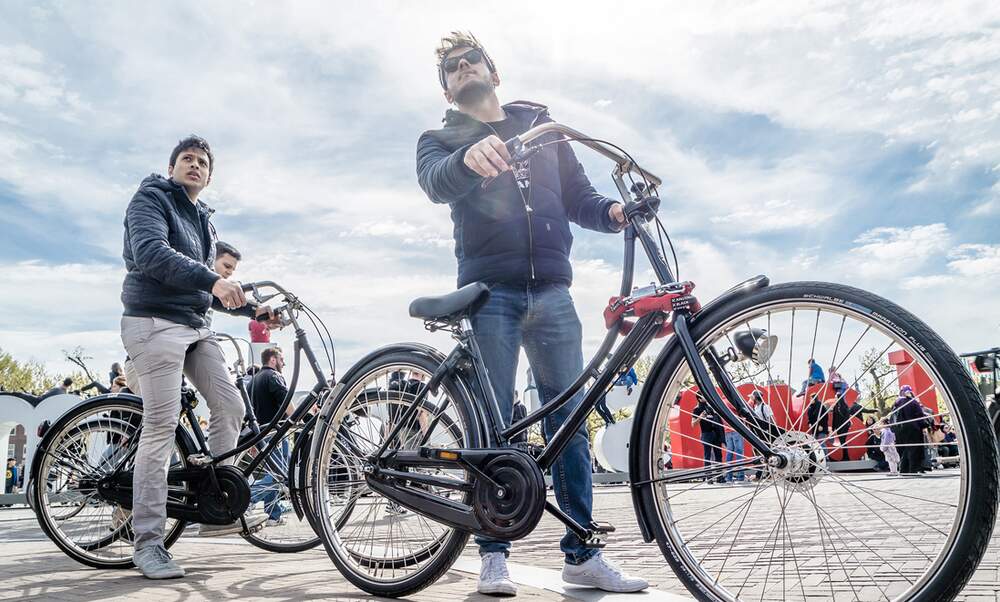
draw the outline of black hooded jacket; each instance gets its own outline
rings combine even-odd
[[[157,317],[195,328],[207,327],[206,312],[211,307],[237,315],[253,316],[254,312],[250,305],[229,312],[210,292],[220,276],[213,271],[216,238],[214,229],[209,220],[213,211],[202,202],[192,203],[183,187],[172,180],[153,174],[143,180],[128,206],[124,221],[123,257],[127,271],[121,294],[125,316],[142,317]]]
[[[443,128],[424,132],[417,145],[417,173],[420,186],[432,202],[450,205],[454,229],[455,253],[458,260],[458,285],[463,286],[475,281],[521,283],[533,280],[572,283],[572,272],[569,257],[573,239],[568,221],[599,232],[614,232],[609,210],[614,202],[595,191],[569,144],[564,143],[548,145],[529,160],[529,189],[524,198],[509,170],[483,188],[483,179],[464,164],[464,154],[471,145],[496,132],[490,125],[457,111],[448,110]],[[552,121],[545,106],[518,100],[503,107],[508,118],[516,122],[516,135],[538,124]],[[558,134],[549,134],[535,141],[540,143],[555,139]]]

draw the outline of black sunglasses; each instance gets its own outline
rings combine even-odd
[[[473,49],[463,54],[445,59],[441,64],[441,69],[447,73],[452,73],[458,70],[460,61],[465,60],[470,64],[477,64],[483,60],[484,56],[481,49]]]

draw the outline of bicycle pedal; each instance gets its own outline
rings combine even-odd
[[[592,537],[583,543],[583,547],[590,549],[601,549],[606,547],[606,543],[601,539],[596,537]]]
[[[610,523],[606,523],[593,521],[590,526],[591,529],[594,533],[603,534],[611,533],[616,531],[616,527]]]

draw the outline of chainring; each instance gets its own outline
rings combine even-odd
[[[232,523],[245,513],[249,505],[251,494],[247,479],[239,470],[232,466],[218,466],[214,468],[219,487],[218,491],[214,486],[210,475],[206,474],[200,482],[200,486],[197,495],[197,507],[202,523],[221,525]]]
[[[512,453],[500,453],[486,464],[481,470],[488,479],[480,475],[476,480],[473,495],[473,509],[482,526],[483,534],[494,538],[512,541],[522,538],[531,533],[539,521],[544,510],[546,490],[542,473],[537,463],[522,452]]]

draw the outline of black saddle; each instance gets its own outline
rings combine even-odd
[[[488,287],[480,282],[475,282],[446,295],[439,296],[423,297],[416,299],[409,305],[409,316],[426,320],[453,322],[460,318],[473,312],[486,302],[490,292]]]

